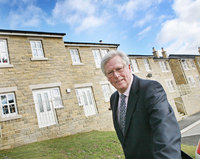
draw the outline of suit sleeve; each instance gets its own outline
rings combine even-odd
[[[166,94],[163,88],[159,83],[154,81],[155,82],[150,83],[146,89],[146,108],[148,112],[149,116],[149,123],[152,130],[153,140],[153,151],[154,159],[180,159],[181,154],[180,145],[181,139],[179,126],[176,119],[172,108],[168,102]]]

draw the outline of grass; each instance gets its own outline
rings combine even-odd
[[[0,159],[125,159],[119,142],[115,133],[116,132],[109,132],[93,131],[91,132],[83,133],[50,140],[34,143],[7,150],[0,151]],[[194,157],[195,147],[193,146],[182,145],[182,149],[187,153],[193,157]]]
[[[196,148],[195,146],[187,145],[181,145],[181,149],[193,158],[195,158],[195,154]]]

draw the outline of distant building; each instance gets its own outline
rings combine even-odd
[[[73,42],[63,42],[64,33],[41,32],[29,31],[7,30],[0,30],[0,131],[0,150],[19,146],[21,145],[82,132],[94,130],[113,130],[112,118],[109,101],[110,96],[115,90],[109,83],[101,71],[100,64],[102,57],[110,51],[118,48],[119,44],[102,43],[102,39],[99,43]],[[129,55],[130,60],[133,72],[140,77],[157,80],[161,83],[166,91],[169,100],[175,112],[177,119],[180,120],[183,115],[190,115],[200,110],[200,99],[198,94],[200,87],[199,72],[200,74],[200,55],[171,55],[167,56],[164,50],[162,50],[164,56],[159,57],[154,48],[153,55]]]

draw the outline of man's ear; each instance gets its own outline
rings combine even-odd
[[[129,63],[128,67],[130,71],[131,69],[131,65]]]

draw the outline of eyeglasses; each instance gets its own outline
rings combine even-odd
[[[115,72],[118,73],[122,73],[124,70],[125,66],[121,67],[119,67],[114,70],[110,71],[111,72],[106,73],[107,77],[111,78],[112,77],[113,77]]]

